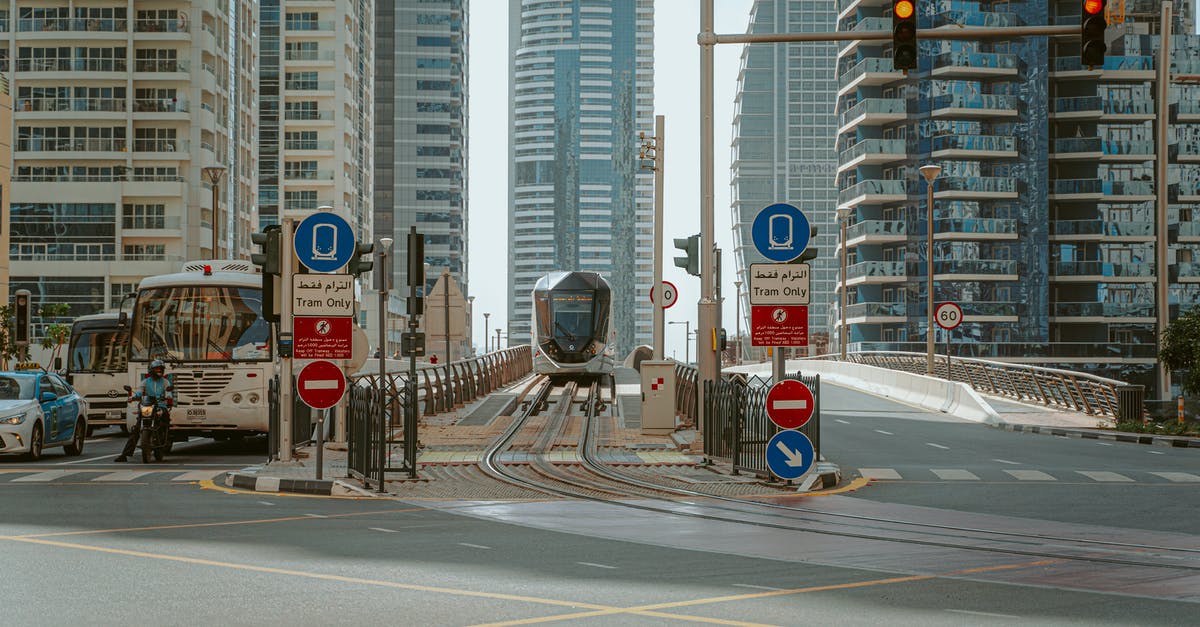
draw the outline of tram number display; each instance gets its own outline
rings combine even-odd
[[[934,312],[934,317],[937,324],[944,329],[951,330],[958,327],[962,322],[963,318],[963,314],[960,306],[952,302],[945,302],[937,305]]]

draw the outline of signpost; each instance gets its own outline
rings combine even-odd
[[[952,331],[962,323],[963,319],[963,315],[961,307],[957,304],[953,302],[944,302],[936,305],[934,313],[934,317],[937,324],[946,331],[947,373],[947,379],[953,380],[951,368],[951,347]]]
[[[796,269],[781,265],[801,257],[809,245],[812,229],[807,217],[798,207],[785,203],[775,203],[762,209],[754,219],[751,230],[752,240],[758,252],[773,264],[755,264],[750,273],[751,317],[752,346],[778,347],[772,362],[772,376],[775,381],[782,379],[785,367],[782,347],[808,345],[807,305],[809,301],[808,268],[802,265]]]
[[[811,229],[808,219],[800,209],[792,205],[784,203],[776,203],[761,210],[757,215],[752,225],[752,238],[757,251],[770,261],[783,263],[791,261],[800,256],[808,246],[811,233]]]
[[[790,346],[808,346],[808,307],[804,305],[785,306],[761,305],[751,305],[751,326],[752,346],[769,346],[773,347]]]
[[[812,418],[815,408],[815,401],[812,391],[802,382],[797,380],[785,379],[774,384],[768,392],[766,399],[766,408],[767,414],[771,421],[782,429],[796,429],[805,425]]]
[[[751,305],[808,305],[810,301],[810,264],[751,264],[749,274],[749,296]]]
[[[315,316],[352,317],[354,313],[355,293],[353,276],[348,274],[294,274],[292,278],[292,316]]]
[[[347,221],[333,212],[321,212],[309,215],[297,225],[293,239],[293,247],[297,257],[303,265],[315,272],[335,272],[347,264],[355,251],[356,243],[354,231]]]
[[[663,299],[662,309],[666,309],[672,307],[677,301],[678,295],[678,291],[675,285],[668,281],[661,281]],[[650,300],[652,304],[656,302],[656,295],[655,290],[652,286],[649,292]]]
[[[297,389],[301,400],[312,408],[321,410],[331,408],[340,401],[346,390],[346,378],[340,367],[330,361],[318,360],[309,363],[301,369],[297,377]]]
[[[354,338],[352,318],[343,316],[335,317],[294,316],[294,357],[298,359],[327,359],[332,360],[353,359]]]
[[[767,464],[772,473],[784,480],[793,480],[801,477],[809,471],[815,462],[815,451],[812,443],[806,435],[791,429],[778,432],[768,441],[766,455]]]

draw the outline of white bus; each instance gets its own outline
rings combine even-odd
[[[182,272],[148,277],[141,281],[129,321],[129,372],[131,381],[139,381],[147,374],[150,361],[163,359],[175,385],[176,404],[171,414],[171,429],[174,440],[194,434],[220,439],[250,434],[265,434],[268,430],[268,384],[275,374],[269,324],[262,314],[261,276],[249,261],[219,260],[186,262]]]
[[[127,331],[119,326],[119,313],[113,312],[81,316],[72,323],[65,376],[79,394],[88,401],[87,429],[89,437],[93,430],[106,426],[119,426],[122,430],[126,430],[126,393],[122,387],[130,383],[127,363],[128,341]]]

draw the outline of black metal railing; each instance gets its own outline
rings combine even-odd
[[[731,462],[734,473],[747,472],[766,478],[772,477],[766,461],[767,443],[781,429],[770,420],[766,410],[766,397],[772,381],[753,375],[749,377],[737,374],[718,381],[705,381],[703,438],[705,459],[717,458]],[[804,376],[797,373],[783,377],[803,382],[813,393],[815,403],[813,417],[798,430],[811,440],[818,458],[820,454],[820,375]]]

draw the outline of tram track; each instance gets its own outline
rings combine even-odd
[[[574,383],[552,387],[549,381],[535,385],[538,400],[516,415],[504,433],[485,450],[480,466],[494,479],[553,497],[587,500],[644,511],[718,522],[887,543],[1034,558],[1192,572],[1200,572],[1200,546],[1177,546],[980,528],[859,514],[832,512],[806,507],[748,499],[664,484],[662,477],[638,477],[635,471],[615,468],[601,461],[597,453],[601,424],[600,385],[593,385],[586,393],[583,412],[572,414],[571,410],[578,402]],[[549,459],[564,449],[560,443],[572,422],[578,421],[579,433],[574,450],[578,461],[566,463]],[[514,462],[513,443],[529,427],[538,431],[533,445],[520,451],[526,456],[525,463]],[[541,408],[548,413],[542,420],[532,420]],[[529,442],[528,433],[520,441]]]

